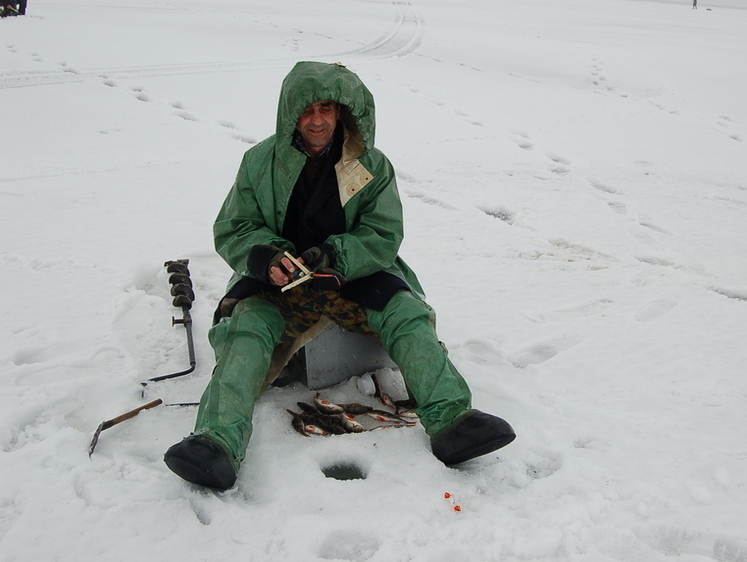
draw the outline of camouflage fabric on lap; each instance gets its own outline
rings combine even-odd
[[[259,293],[249,298],[259,298],[269,301],[278,307],[285,321],[284,341],[291,340],[301,335],[318,322],[321,316],[325,316],[346,330],[366,336],[373,337],[378,336],[368,325],[366,308],[350,300],[343,298],[335,291],[315,291],[308,285],[301,285],[283,293]]]

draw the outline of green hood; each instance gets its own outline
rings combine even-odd
[[[282,83],[278,107],[276,135],[281,144],[290,144],[299,118],[307,107],[316,102],[328,100],[336,101],[342,105],[342,120],[347,130],[355,136],[360,135],[365,150],[370,150],[374,147],[375,127],[375,109],[373,96],[357,75],[338,63],[333,64],[305,61],[297,63]]]

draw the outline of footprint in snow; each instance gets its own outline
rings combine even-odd
[[[528,464],[527,469],[527,475],[531,478],[535,480],[549,477],[558,471],[563,466],[559,457],[548,457],[539,461]]]
[[[478,340],[471,340],[464,343],[465,357],[475,364],[490,365],[504,364],[505,360],[499,351],[490,342]]]
[[[563,468],[563,456],[558,452],[543,448],[532,447],[528,448],[511,462],[513,466],[509,476],[519,488],[524,488],[532,484],[534,481],[550,477]]]
[[[544,363],[558,354],[560,350],[554,345],[549,343],[543,344],[542,343],[533,345],[509,356],[509,360],[516,368],[525,368],[529,366]]]
[[[729,537],[721,537],[702,532],[664,525],[652,525],[633,530],[635,534],[645,545],[667,556],[694,556],[706,558],[721,562],[747,562],[747,544]]]
[[[64,366],[77,362],[83,364],[89,362],[99,352],[110,348],[101,348],[97,350],[91,347],[89,341],[74,341],[70,340],[47,345],[22,347],[16,350],[11,356],[11,360],[16,366],[27,365],[38,365],[47,364],[49,368],[53,368],[57,365]],[[59,374],[49,376],[50,378],[59,377]]]
[[[678,305],[678,300],[671,298],[673,299],[661,299],[650,302],[645,305],[635,314],[635,318],[639,321],[644,322],[649,322],[667,314]]]
[[[408,197],[419,200],[424,203],[449,210],[456,210],[456,208],[449,204],[440,200],[424,194],[412,191],[407,193]]]
[[[299,50],[299,41],[296,39],[286,39],[281,42],[282,47],[289,48],[289,49],[294,52]]]
[[[522,131],[509,131],[513,138],[514,142],[521,148],[525,150],[531,150],[534,148],[534,144],[527,133]]]
[[[320,546],[317,554],[320,558],[328,560],[344,560],[354,562],[364,562],[373,557],[382,545],[382,541],[378,536],[371,532],[352,530],[337,530],[330,533]]]
[[[36,347],[25,347],[17,350],[11,355],[11,360],[16,366],[46,362],[49,358],[49,351],[52,347],[42,346]]]
[[[592,79],[592,84],[596,86],[596,85],[600,85],[601,82],[605,82],[607,78],[602,75],[603,67],[602,63],[596,59],[592,59],[592,66],[590,72]]]
[[[231,135],[232,138],[241,142],[252,145],[257,143],[257,140],[253,137],[241,134],[236,133]]]
[[[549,151],[545,151],[545,155],[553,162],[557,165],[552,167],[551,168],[551,172],[557,175],[566,175],[570,173],[570,169],[565,166],[570,166],[571,162],[569,160],[555,153]]]
[[[591,82],[594,86],[598,86],[610,93],[615,94],[626,99],[629,95],[618,92],[616,88],[608,83],[608,78],[603,73],[603,64],[595,59],[593,59],[592,67],[590,71],[591,77]]]
[[[137,99],[144,102],[148,102],[150,101],[150,97],[148,95],[144,90],[144,88],[140,87],[133,87],[132,90],[135,95],[136,99]]]
[[[482,122],[475,120],[468,114],[458,109],[454,109],[454,113],[463,118],[473,125],[483,127],[484,125]]]
[[[253,145],[257,143],[257,139],[254,137],[239,132],[239,127],[232,122],[224,120],[216,122],[221,126],[233,132],[230,135],[232,139],[248,144]]]
[[[605,193],[612,194],[617,194],[618,190],[615,188],[607,185],[597,180],[593,179],[587,179],[587,182],[594,188]]]
[[[656,102],[650,101],[651,105],[660,110],[673,115],[679,115],[680,113],[679,108],[664,105],[660,103]]]
[[[604,316],[610,305],[614,302],[608,299],[597,299],[588,302],[575,305],[542,313],[527,313],[527,317],[531,320],[538,323],[553,322],[564,322],[576,319],[587,318],[593,316]]]
[[[539,342],[528,346],[512,354],[508,358],[509,362],[518,368],[525,368],[531,365],[539,365],[551,359],[560,353],[574,346],[580,342],[580,338],[573,335],[564,335],[546,342]]]
[[[514,225],[514,213],[507,209],[503,207],[492,208],[478,207],[479,210],[491,217],[496,218],[510,225]]]
[[[534,148],[534,144],[528,140],[519,140],[518,142],[517,140],[517,145],[521,148],[525,150],[531,150]]]
[[[570,165],[571,163],[569,160],[557,154],[553,153],[547,150],[544,154],[554,162],[560,164],[566,165]]]
[[[642,218],[639,220],[639,224],[644,227],[659,233],[671,236],[672,233],[664,228],[658,225],[649,218]]]
[[[741,135],[733,132],[730,130],[733,126],[735,122],[730,116],[726,115],[719,115],[716,122],[717,126],[721,128],[720,131],[726,135],[733,140],[740,142],[743,140]]]
[[[78,74],[78,71],[73,68],[69,66],[67,62],[63,61],[63,62],[58,63],[60,67],[62,67],[63,72],[65,72],[74,74]]]
[[[201,524],[206,526],[211,524],[212,520],[212,517],[205,507],[206,506],[202,505],[193,497],[190,502],[193,511],[197,519]]]
[[[28,444],[36,442],[44,438],[37,429],[42,425],[49,421],[49,415],[46,410],[48,405],[40,405],[36,404],[32,406],[24,408],[14,413],[14,418],[0,436],[0,449],[7,453],[13,452],[19,450]]]

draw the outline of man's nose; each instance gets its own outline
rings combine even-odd
[[[311,123],[317,125],[322,124],[323,122],[322,115],[320,111],[316,110],[314,110],[311,117]]]

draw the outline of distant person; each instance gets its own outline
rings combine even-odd
[[[18,2],[6,2],[0,10],[0,17],[5,17],[21,15],[25,15],[26,12],[27,0],[21,0]]]
[[[693,0],[693,4],[692,7],[693,9],[697,9],[697,0]]]
[[[6,17],[19,15],[18,11],[13,4],[4,4],[0,10],[0,17],[4,18]]]

